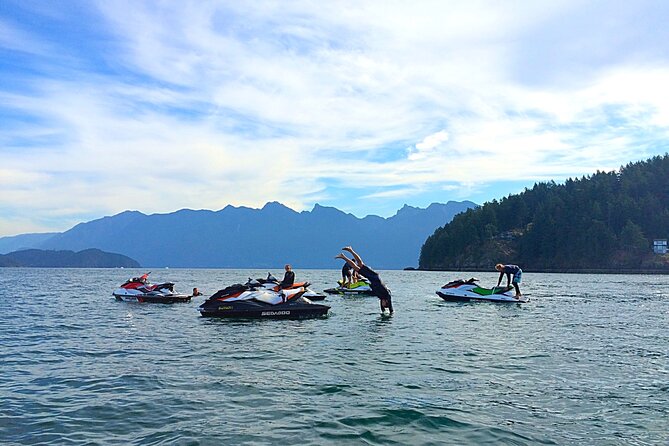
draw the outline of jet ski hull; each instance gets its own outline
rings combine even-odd
[[[300,319],[321,317],[326,316],[330,308],[329,306],[318,304],[313,304],[302,302],[288,302],[284,304],[279,304],[273,305],[251,300],[226,302],[224,301],[212,300],[204,303],[198,308],[203,317],[236,318],[261,319]]]
[[[344,295],[353,296],[372,296],[373,292],[370,290],[360,290],[344,288],[338,287],[340,288],[332,288],[324,290],[325,293],[332,294]]]
[[[137,294],[118,294],[114,293],[113,295],[118,301],[144,303],[158,303],[162,304],[183,303],[190,302],[192,297],[193,296],[179,294],[171,295],[159,295]]]
[[[444,300],[451,302],[468,302],[475,301],[490,302],[513,303],[525,303],[529,301],[529,299],[521,297],[522,298],[517,299],[512,296],[507,296],[503,295],[497,296],[469,296],[448,294],[438,291],[435,293]]]

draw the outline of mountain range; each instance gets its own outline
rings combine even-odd
[[[172,213],[147,215],[137,211],[129,211],[79,224],[65,232],[49,234],[28,234],[0,238],[0,253],[29,248],[78,251],[91,248],[122,254],[138,261],[144,267],[276,268],[290,262],[295,268],[337,268],[342,262],[333,258],[344,245],[352,245],[370,266],[380,269],[399,269],[417,264],[422,243],[438,228],[451,221],[455,215],[478,205],[469,201],[458,202],[450,201],[445,204],[434,203],[424,209],[406,205],[392,217],[384,218],[372,215],[360,218],[337,209],[316,204],[311,211],[297,212],[277,202],[267,203],[262,209],[228,206],[218,211],[184,209]]]

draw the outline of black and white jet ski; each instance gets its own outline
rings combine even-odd
[[[148,275],[151,273],[147,273],[141,276],[133,278],[128,280],[111,294],[119,301],[134,302],[159,303],[169,304],[177,302],[189,302],[193,296],[180,293],[174,291],[174,283],[170,282],[155,284],[148,282]]]
[[[280,289],[280,281],[274,277],[270,272],[266,279],[253,279],[249,278],[246,284],[247,286],[255,288],[263,288],[269,290],[278,292]],[[326,299],[325,295],[317,293],[309,288],[311,284],[308,282],[295,282],[293,285],[283,289],[303,288],[304,292],[303,297],[307,298],[311,301],[320,301]]]
[[[530,300],[524,295],[519,298],[515,298],[515,292],[513,287],[502,287],[484,288],[477,285],[478,279],[474,278],[467,279],[469,280],[460,279],[449,282],[436,291],[436,294],[446,301],[479,301],[519,303],[525,303]]]
[[[297,287],[279,290],[269,289],[260,284],[256,285],[252,282],[245,284],[235,284],[218,291],[198,307],[202,316],[207,317],[238,318],[268,318],[299,319],[326,316],[330,306],[314,303],[303,295],[307,291],[302,287]]]
[[[339,287],[324,290],[325,293],[332,294],[347,295],[352,296],[369,295],[373,295],[369,282],[365,280],[360,280],[354,283],[345,285],[339,280]]]

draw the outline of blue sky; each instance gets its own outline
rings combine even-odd
[[[277,200],[297,210],[310,210],[316,202],[359,215],[391,216],[405,203],[419,207],[450,200],[470,200],[480,203],[521,191],[538,181],[567,179],[669,152],[669,3],[665,1],[419,1],[255,2],[197,1],[4,1],[0,2],[0,235],[65,230],[77,223],[131,209],[149,213],[171,212],[182,208],[218,210],[228,205],[258,207]]]

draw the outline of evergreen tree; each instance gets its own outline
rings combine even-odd
[[[669,258],[659,258],[652,255],[652,240],[656,238],[669,238],[669,154],[644,161],[626,164],[617,172],[601,172],[575,179],[568,178],[562,186],[552,182],[540,182],[521,193],[490,202],[459,215],[427,239],[422,249],[419,264],[421,268],[479,267],[487,264],[491,253],[509,255],[528,268],[555,269],[640,267],[646,264],[669,269]]]

